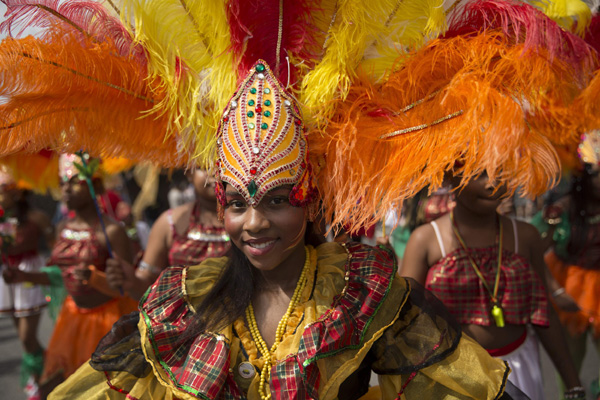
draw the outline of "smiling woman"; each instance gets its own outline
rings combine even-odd
[[[298,102],[284,90],[265,62],[256,62],[228,104],[218,129],[218,157],[215,168],[218,209],[233,245],[228,257],[209,259],[194,267],[176,266],[168,267],[140,301],[140,313],[122,319],[101,342],[91,360],[49,398],[180,398],[283,399],[296,398],[343,399],[407,397],[473,399],[496,399],[503,396],[509,371],[504,363],[491,357],[470,338],[461,335],[460,327],[447,315],[442,305],[411,281],[397,276],[394,258],[388,251],[359,244],[321,243],[313,238],[312,225],[318,200]],[[380,387],[369,392],[370,371],[380,374]]]

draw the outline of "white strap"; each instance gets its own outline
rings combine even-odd
[[[517,228],[517,224],[515,219],[513,218],[511,218],[512,226],[513,226],[514,240],[514,253],[518,255],[519,249],[518,232]]]
[[[435,221],[431,221],[431,223],[430,223],[434,229],[437,239],[442,255],[443,258],[444,256],[445,258],[446,254],[445,248],[443,243],[441,234],[438,226],[436,222]]]

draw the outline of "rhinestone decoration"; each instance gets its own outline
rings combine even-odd
[[[251,88],[250,91],[251,94],[255,94],[257,93],[257,89],[255,88]],[[268,90],[270,89],[268,89],[269,88],[265,89],[265,94],[267,89]]]
[[[265,100],[264,103],[265,106],[271,106],[271,101],[269,100]]]
[[[232,101],[231,104],[231,108],[234,109],[236,108],[238,104],[237,103],[236,101]]]
[[[266,111],[262,114],[266,117],[270,117],[271,116],[271,112],[267,110],[268,111]]]
[[[248,111],[247,116],[250,118],[254,117],[254,112],[252,111]]]
[[[251,100],[248,101],[248,105],[250,106],[254,106],[255,102],[255,101],[251,99]]]
[[[259,154],[260,150],[258,147],[253,147],[252,152],[255,154]]]
[[[264,72],[265,70],[265,66],[262,64],[257,64],[255,68],[257,72]]]
[[[248,123],[248,125],[249,129],[253,129],[255,128],[255,124],[253,123]]]
[[[261,73],[259,73],[258,75],[257,73],[257,77],[259,80],[263,80],[265,79],[265,75]]]

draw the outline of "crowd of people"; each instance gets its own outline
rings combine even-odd
[[[3,120],[0,156],[26,157],[36,151],[57,151],[61,204],[52,220],[29,204],[13,164],[0,179],[2,258],[1,312],[13,318],[23,345],[22,382],[29,399],[386,399],[544,399],[538,346],[549,354],[563,385],[560,397],[569,400],[600,398],[599,381],[584,389],[579,376],[587,334],[599,348],[600,262],[600,108],[600,21],[582,1],[524,3],[516,0],[419,0],[359,2],[308,1],[220,2],[110,1],[104,4],[74,0],[46,4],[6,1],[6,20],[0,28],[14,36],[0,43],[0,114]],[[134,194],[108,187],[108,158],[125,165],[148,163],[141,204]],[[46,350],[36,338],[40,315],[46,305],[57,319]],[[170,209],[153,208],[150,221],[139,208],[152,197],[172,202]],[[175,168],[183,172],[189,184],[175,180],[170,194],[159,185]],[[573,186],[567,193],[552,192],[561,173]],[[43,30],[37,37],[19,37],[21,24]]]

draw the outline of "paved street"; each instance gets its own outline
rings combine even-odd
[[[19,386],[19,371],[21,352],[20,344],[16,335],[16,331],[10,319],[0,319],[0,387],[2,388],[1,399],[20,400],[26,399]],[[545,383],[545,391],[547,400],[554,400],[558,399],[558,389],[554,369],[549,360],[546,354],[542,351],[542,360]],[[595,352],[588,352],[584,365],[582,373],[582,379],[587,390],[590,383],[598,375],[599,362]],[[52,322],[48,316],[44,313],[41,323],[39,337],[45,347],[49,339],[52,328]],[[593,348],[590,341],[588,348]],[[592,400],[590,396],[587,397]]]

